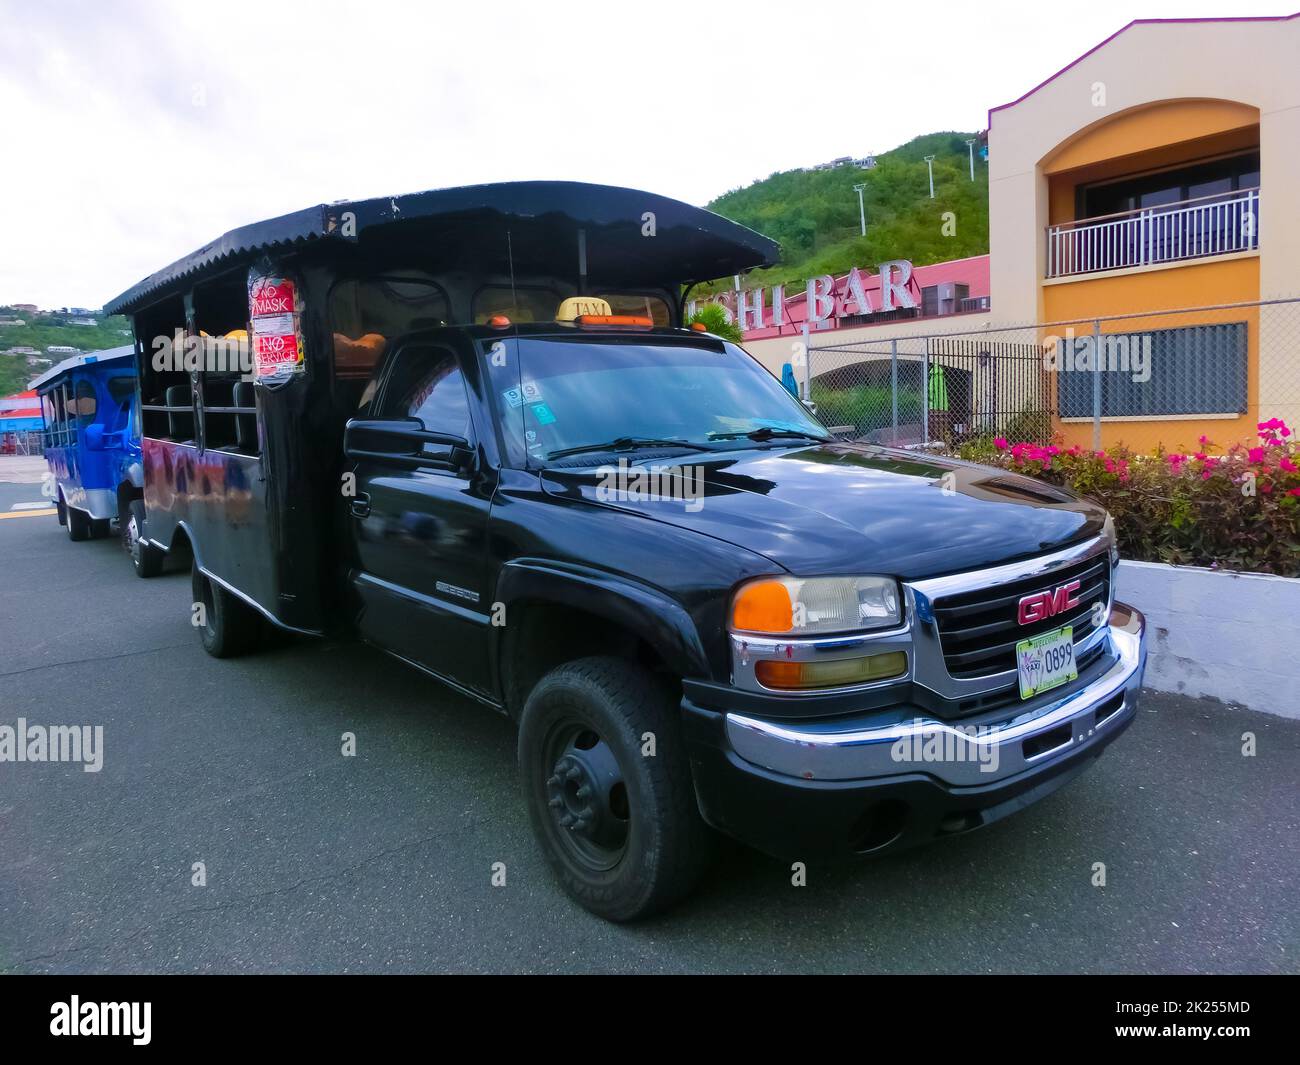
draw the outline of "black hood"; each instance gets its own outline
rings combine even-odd
[[[865,445],[832,443],[805,447],[750,450],[724,456],[705,454],[650,459],[632,455],[628,471],[674,466],[702,471],[702,490],[695,501],[626,499],[609,494],[611,479],[594,469],[544,471],[543,484],[549,493],[618,508],[733,543],[800,575],[881,573],[912,580],[985,567],[1050,552],[1101,534],[1107,514],[1099,505],[1032,478],[946,458]],[[662,489],[672,483],[661,477]]]

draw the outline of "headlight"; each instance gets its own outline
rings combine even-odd
[[[1104,523],[1101,537],[1109,543],[1109,554],[1112,567],[1119,563],[1119,552],[1114,521],[1113,517],[1108,514]]]
[[[733,630],[771,635],[809,635],[856,632],[894,627],[902,622],[898,584],[891,578],[874,576],[807,578],[784,577],[759,579],[741,586],[733,600],[730,624]]]

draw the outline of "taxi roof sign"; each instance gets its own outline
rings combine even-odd
[[[556,322],[572,322],[583,316],[598,316],[603,317],[612,316],[613,312],[610,304],[604,299],[597,297],[583,296],[565,298],[557,310],[555,318]]]

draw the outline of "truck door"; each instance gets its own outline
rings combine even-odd
[[[371,418],[349,429],[348,454],[355,462],[356,496],[348,501],[359,569],[352,578],[364,604],[359,624],[363,638],[465,687],[482,692],[489,692],[487,627],[492,619],[485,582],[486,538],[492,483],[474,467],[476,448],[465,379],[456,353],[450,347],[420,343],[402,347],[388,363]],[[465,448],[427,439],[429,435],[459,438]]]

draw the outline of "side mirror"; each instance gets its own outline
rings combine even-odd
[[[348,458],[358,461],[367,461],[410,469],[438,469],[455,472],[465,468],[474,457],[470,442],[464,438],[425,430],[417,418],[397,419],[351,419],[345,427],[344,452]],[[431,444],[439,447],[435,452],[426,448]]]
[[[99,423],[92,423],[85,428],[84,433],[85,446],[89,450],[99,451],[105,449],[105,435],[104,426]]]
[[[812,413],[816,414],[817,410],[817,405],[812,399],[804,399],[800,401],[804,407]]]

